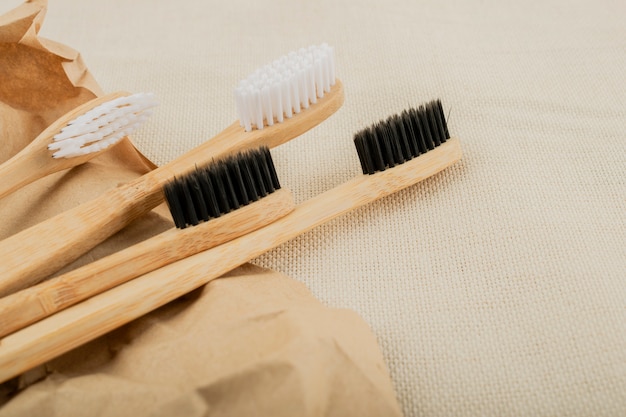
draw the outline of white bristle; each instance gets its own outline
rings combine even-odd
[[[235,102],[241,126],[248,132],[254,128],[261,129],[266,125],[271,126],[276,122],[281,123],[285,118],[291,118],[295,114],[315,103],[327,93],[335,83],[335,75],[334,52],[333,48],[326,44],[304,48],[281,57],[269,64],[258,69],[247,78],[241,81],[235,90]]]
[[[298,74],[290,80],[291,82],[291,87],[290,87],[292,95],[291,101],[293,107],[294,113],[299,114],[301,110],[301,105],[299,85],[299,79]]]
[[[53,141],[47,148],[55,152],[51,155],[55,158],[69,158],[99,151],[113,145],[139,127],[152,113],[151,109],[158,104],[153,94],[149,93],[140,93],[122,97],[106,102],[90,110],[69,122],[67,126],[53,137]]]
[[[284,119],[283,118],[283,103],[281,99],[281,95],[280,91],[281,85],[277,80],[271,87],[272,107],[276,116],[277,123],[281,123]]]

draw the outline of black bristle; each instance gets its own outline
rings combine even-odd
[[[371,148],[371,153],[374,171],[381,171],[386,169],[386,165],[382,151],[383,146],[380,139],[376,135],[374,129],[368,129],[365,143],[368,148],[372,147]]]
[[[259,161],[255,160],[250,160],[250,167],[251,171],[255,178],[259,178],[257,185],[259,189],[259,193],[264,196],[273,189],[271,176],[268,169],[265,164],[259,164]],[[266,167],[266,170],[262,169],[262,166]]]
[[[265,147],[261,149],[265,160],[264,166],[268,168],[263,168],[268,175],[271,180],[271,190],[273,191],[277,190],[281,188],[277,173],[270,153],[269,148]]]
[[[409,116],[411,122],[414,128],[416,142],[418,147],[421,154],[428,152],[429,149],[426,143],[424,131],[421,126],[420,119],[417,108],[411,108]]]
[[[196,211],[200,221],[207,221],[210,216],[207,205],[206,201],[204,199],[201,188],[197,173],[193,173],[192,177],[190,182],[192,186],[194,203],[196,207]]]
[[[202,169],[197,171],[197,177],[201,188],[204,201],[207,207],[209,218],[216,218],[221,216],[221,212],[215,192],[215,188],[211,181],[211,177],[206,169]]]
[[[186,181],[181,184],[182,195],[185,207],[184,213],[187,224],[196,225],[200,222],[196,213],[196,208],[192,193],[190,181]]]
[[[255,184],[254,177],[250,168],[249,159],[245,158],[241,158],[237,160],[241,174],[244,183],[244,187],[248,197],[249,201],[255,201],[259,199],[261,195],[263,196],[266,194],[259,191],[257,184]]]
[[[354,141],[362,168],[364,174],[372,174],[396,166],[431,150],[445,142],[450,137],[442,106],[440,100],[434,100],[424,105],[403,111],[400,115],[395,115],[368,128],[361,130],[355,134]]]
[[[406,134],[406,138],[409,144],[409,155],[415,157],[421,154],[420,148],[418,144],[418,140],[417,136],[415,132],[415,128],[408,111],[404,110],[399,118],[404,127],[404,131]]]
[[[218,163],[220,165],[218,174],[220,177],[224,186],[225,193],[228,203],[230,210],[234,210],[240,208],[239,197],[236,191],[236,182],[231,173],[229,169],[229,165],[226,161],[222,161]]]
[[[182,228],[215,218],[257,200],[281,188],[278,179],[269,149],[265,148],[244,152],[238,154],[210,164],[206,167],[198,169],[184,177],[175,179],[164,186],[164,194],[176,227]]]
[[[398,136],[398,141],[403,161],[409,160],[413,158],[406,132],[404,126],[404,124],[399,115],[395,115],[392,119],[392,127],[394,131],[394,134]]]
[[[433,102],[430,103],[431,105],[433,116],[435,120],[435,124],[441,143],[443,143],[447,140],[447,136],[443,127],[443,122],[440,114],[438,106],[437,108],[437,103],[433,101]]]
[[[393,150],[393,139],[390,134],[386,130],[386,125],[381,123],[375,126],[375,136],[380,144],[381,153],[383,164],[387,166],[392,167],[396,165],[396,161],[395,156]]]
[[[436,104],[439,116],[439,118],[438,118],[441,122],[442,128],[444,132],[444,136],[446,140],[450,138],[450,136],[447,125],[443,108],[441,101],[438,99],[437,101],[436,99]]]
[[[366,140],[366,135],[364,132],[360,132],[355,135],[354,141],[362,168],[364,174],[372,174],[375,172],[372,161],[371,156],[371,152],[368,152],[367,147]]]
[[[426,107],[423,105],[421,105],[418,110],[417,114],[418,114],[419,121],[421,130],[427,150],[431,150],[435,148],[436,144],[433,139],[432,134],[429,127],[428,120],[428,115]]]
[[[210,179],[211,184],[214,186],[214,190],[216,198],[220,213],[226,214],[231,211],[227,192],[227,188],[224,183],[221,173],[220,165],[215,162],[211,169],[207,169],[207,173]]]
[[[186,227],[186,222],[184,214],[184,210],[182,202],[182,198],[180,197],[179,192],[181,189],[180,183],[176,178],[164,187],[164,191],[165,199],[167,203],[169,208],[176,227],[181,228]]]
[[[396,123],[389,123],[386,127],[386,131],[390,138],[390,142],[392,147],[395,162],[398,164],[403,164],[406,160],[403,152],[402,145],[402,138],[397,127]]]
[[[435,147],[439,146],[442,142],[438,127],[435,117],[434,113],[430,105],[426,106],[427,112],[426,111],[429,129],[431,133],[431,137],[433,141]]]
[[[226,168],[228,175],[231,180],[233,184],[234,192],[236,195],[236,201],[241,205],[246,205],[250,203],[250,199],[248,196],[248,191],[246,188],[246,184],[244,181],[239,164],[239,161],[235,158],[226,162]]]

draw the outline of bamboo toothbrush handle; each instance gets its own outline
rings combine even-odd
[[[143,199],[137,199],[138,190],[125,185],[106,192],[99,197],[38,224],[0,242],[0,296],[4,296],[37,283],[43,278],[60,269],[68,263],[76,259],[83,253],[111,235],[115,230],[119,230],[140,214],[148,211],[160,203],[161,197],[154,193]]]
[[[47,141],[37,140],[7,161],[0,165],[0,199],[37,180],[59,171],[66,170],[84,163],[106,150],[95,152],[86,155],[70,158],[53,159],[52,152],[47,149]]]
[[[0,198],[1,198],[42,177],[42,169],[48,170],[48,166],[46,163],[45,157],[52,159],[51,154],[46,155],[42,152],[38,152],[33,155],[23,151],[1,165],[0,166]]]
[[[438,147],[415,159],[394,168],[369,176],[361,176],[314,198],[297,207],[293,212],[261,229],[139,277],[18,331],[0,340],[0,382],[42,363],[139,317],[218,277],[253,258],[345,212],[390,194],[435,174],[460,159],[461,153],[459,141],[453,138]]]
[[[12,236],[0,242],[0,296],[4,296],[35,284],[76,259],[142,215],[148,212],[163,201],[161,189],[166,182],[191,170],[197,165],[203,165],[223,155],[245,149],[263,145],[274,147],[300,135],[317,125],[334,113],[343,103],[343,90],[341,82],[337,80],[331,91],[308,109],[285,121],[263,129],[244,132],[237,121],[210,140],[168,164],[158,168],[129,183],[108,191],[99,197],[67,211]]]
[[[0,299],[0,337],[8,334],[79,302],[139,276],[186,257],[213,247],[260,228],[284,216],[294,209],[293,197],[287,189],[281,189],[255,202],[215,219],[184,229],[171,229],[152,238],[131,247],[67,273]]]

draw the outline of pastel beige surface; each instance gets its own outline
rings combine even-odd
[[[253,263],[284,273],[305,285],[329,307],[354,309],[371,327],[380,346],[405,416],[623,415],[626,408],[626,82],[626,4],[622,1],[447,1],[242,1],[135,1],[81,2],[58,0],[51,2],[41,35],[78,49],[104,91],[154,91],[162,102],[152,121],[132,138],[140,151],[161,166],[229,126],[236,118],[232,88],[253,69],[299,47],[325,42],[335,46],[338,76],[345,86],[344,107],[316,129],[272,151],[281,180],[301,202],[360,174],[352,137],[357,130],[410,106],[440,97],[449,114],[450,133],[462,140],[463,160],[437,176],[312,231],[256,259]],[[20,2],[0,0],[2,13]]]

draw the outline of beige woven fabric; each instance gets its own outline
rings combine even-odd
[[[626,411],[626,123],[626,3],[620,0],[576,1],[348,1],[189,0],[182,2],[149,0],[88,2],[57,0],[51,2],[42,35],[78,49],[104,90],[155,91],[162,103],[151,122],[133,138],[140,149],[157,163],[163,163],[206,140],[236,119],[233,86],[257,67],[302,46],[327,42],[335,47],[338,71],[346,92],[345,106],[323,125],[273,152],[280,176],[300,202],[360,173],[351,138],[356,131],[403,109],[439,97],[449,113],[450,132],[463,141],[464,161],[434,178],[301,236],[255,261],[304,282],[317,297],[333,307],[353,308],[371,325],[378,338],[406,416],[624,415]],[[2,9],[10,9],[17,2],[2,0]]]

